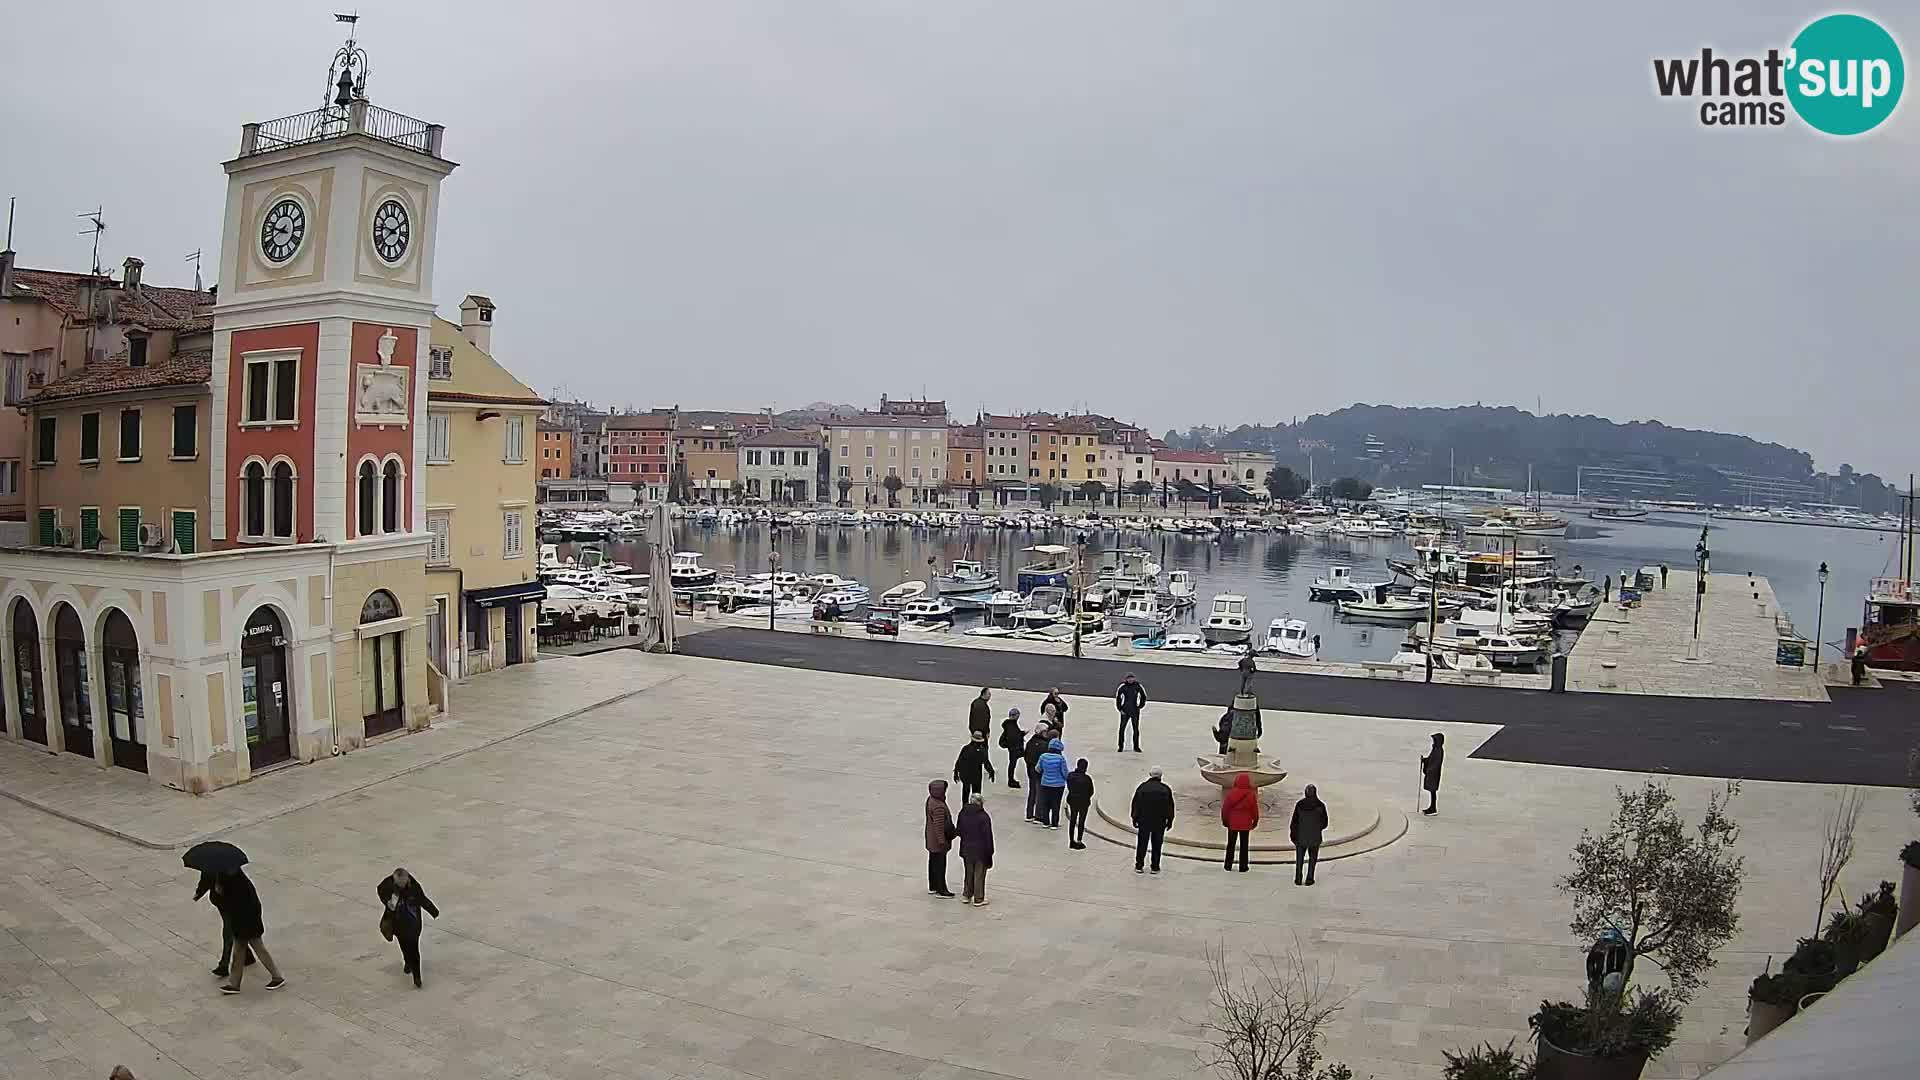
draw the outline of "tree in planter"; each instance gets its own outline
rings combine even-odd
[[[889,507],[898,507],[897,494],[905,484],[897,474],[890,474],[883,478],[882,485],[887,493]]]
[[[1151,495],[1153,488],[1152,482],[1144,479],[1133,481],[1127,488],[1128,492],[1135,496],[1138,508],[1144,510],[1147,497]]]
[[[845,506],[850,504],[849,495],[853,483],[850,478],[842,477],[837,480],[836,486],[839,494],[840,504]]]
[[[1252,955],[1239,973],[1230,969],[1223,949],[1207,948],[1206,961],[1213,983],[1208,1016],[1201,1024],[1204,1046],[1197,1052],[1201,1064],[1228,1080],[1352,1080],[1353,1071],[1341,1064],[1319,1067],[1321,1030],[1343,1006],[1344,998],[1335,998],[1330,980],[1308,962],[1297,940],[1284,956]]]
[[[1818,882],[1820,893],[1819,906],[1816,913],[1815,930],[1817,935],[1826,918],[1827,906],[1834,893],[1840,875],[1853,856],[1855,847],[1854,836],[1863,807],[1863,798],[1858,788],[1848,787],[1837,793],[1835,804],[1824,823]],[[1844,896],[1842,906],[1844,914]]]
[[[1103,497],[1107,486],[1099,480],[1088,479],[1077,487],[1084,501],[1090,505],[1098,505]]]
[[[1632,1075],[1637,1076],[1640,1067],[1671,1045],[1680,1020],[1680,1006],[1670,991],[1643,991],[1629,998],[1625,994],[1602,990],[1590,994],[1585,1005],[1564,1001],[1544,1001],[1528,1023],[1541,1043],[1539,1074],[1551,1078],[1566,1071],[1560,1063],[1564,1054],[1634,1064]]]
[[[1612,823],[1598,835],[1584,829],[1573,853],[1574,871],[1557,884],[1574,898],[1574,915],[1569,928],[1587,941],[1616,928],[1625,937],[1629,950],[1625,975],[1631,979],[1635,957],[1649,957],[1666,973],[1675,1001],[1684,1002],[1702,984],[1704,972],[1713,967],[1714,953],[1730,939],[1738,927],[1737,902],[1745,860],[1733,852],[1739,829],[1725,810],[1740,788],[1736,781],[1711,797],[1700,824],[1691,833],[1674,808],[1674,797],[1666,784],[1648,780],[1639,790],[1616,789],[1618,804]]]

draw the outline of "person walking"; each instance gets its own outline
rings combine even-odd
[[[946,876],[947,857],[957,831],[946,798],[948,782],[944,780],[929,781],[928,796],[926,801],[925,842],[928,853],[928,894],[951,899],[954,895],[948,887]]]
[[[1661,563],[1659,567],[1661,586],[1663,590],[1667,588],[1669,569],[1667,564]]]
[[[1232,871],[1236,844],[1239,852],[1240,872],[1249,872],[1250,831],[1259,823],[1259,808],[1258,795],[1252,784],[1250,774],[1243,772],[1238,774],[1223,798],[1221,813],[1222,823],[1227,830],[1227,842],[1223,869]]]
[[[236,944],[252,953],[267,969],[271,977],[266,989],[277,990],[287,983],[263,943],[264,928],[262,906],[255,888],[243,871],[237,869],[221,876],[213,887],[222,893],[221,908],[228,918]],[[231,965],[230,982],[220,984],[221,993],[236,994],[240,992],[246,963]]]
[[[1866,646],[1860,645],[1855,648],[1850,660],[1851,685],[1856,686],[1862,685],[1866,678],[1868,662],[1868,652]]]
[[[1055,732],[1060,736],[1064,731],[1064,720],[1068,710],[1068,704],[1061,696],[1057,687],[1052,687],[1042,702],[1043,714],[1048,706],[1052,706]]]
[[[377,885],[377,894],[386,910],[383,922],[390,920],[390,927],[403,955],[403,973],[411,974],[416,989],[423,985],[419,940],[422,927],[422,910],[438,919],[440,913],[416,879],[404,868],[397,868]]]
[[[963,802],[975,792],[983,791],[982,773],[988,782],[995,778],[985,732],[973,731],[968,742],[961,749],[954,765],[953,779],[962,786],[962,798]]]
[[[990,688],[982,687],[978,696],[969,705],[968,726],[970,731],[985,733],[990,731],[991,723]]]
[[[1144,873],[1150,848],[1151,850],[1151,873],[1160,873],[1161,855],[1165,833],[1172,825],[1175,815],[1175,804],[1171,790],[1162,780],[1162,770],[1156,766],[1150,770],[1149,778],[1137,787],[1131,803],[1131,819],[1136,831],[1136,873]]]
[[[1611,603],[1612,587],[1612,580],[1610,575],[1606,575],[1603,584],[1603,603]]]
[[[1066,792],[1069,826],[1069,848],[1075,850],[1086,849],[1084,841],[1086,820],[1089,812],[1094,790],[1094,782],[1088,771],[1089,765],[1087,759],[1081,757],[1067,778]]]
[[[1024,762],[1027,772],[1026,820],[1039,823],[1039,813],[1042,796],[1039,773],[1039,758],[1047,751],[1053,736],[1050,728],[1042,723],[1028,739],[1024,751]]]
[[[1009,788],[1017,789],[1022,786],[1017,776],[1017,767],[1021,761],[1027,737],[1027,733],[1019,727],[1020,710],[1016,707],[1010,709],[1004,722],[998,745],[1007,753],[1007,770]]]
[[[1057,829],[1069,771],[1064,755],[1064,744],[1059,738],[1050,740],[1047,751],[1038,758],[1038,771],[1042,794],[1042,823],[1049,829]]]
[[[994,844],[991,818],[984,806],[982,795],[976,794],[963,807],[958,818],[957,831],[964,870],[962,901],[977,906],[984,906],[988,903],[985,892],[986,874],[993,864]]]
[[[1116,692],[1116,706],[1119,713],[1119,726],[1117,752],[1124,752],[1127,732],[1130,724],[1133,730],[1134,753],[1141,752],[1139,742],[1139,716],[1148,700],[1144,687],[1140,685],[1132,673],[1127,673]]]
[[[1295,805],[1288,833],[1296,852],[1295,885],[1314,885],[1314,876],[1323,837],[1329,823],[1327,808],[1318,797],[1315,785],[1308,784],[1303,796]],[[1302,878],[1303,865],[1305,873],[1304,882]]]
[[[193,899],[197,901],[204,895],[221,915],[223,944],[219,962],[211,971],[216,977],[225,978],[229,976],[229,966],[233,950],[234,940],[231,923],[226,914],[224,903],[224,893],[216,888],[218,876],[210,872],[202,871]],[[250,950],[242,950],[242,962],[249,965],[255,962]]]
[[[1424,815],[1432,815],[1437,813],[1437,794],[1440,784],[1444,752],[1444,737],[1442,733],[1433,733],[1430,753],[1420,759],[1422,775],[1422,786],[1429,796],[1429,805],[1421,811]]]

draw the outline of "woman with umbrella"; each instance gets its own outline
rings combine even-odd
[[[397,939],[403,955],[405,973],[411,974],[416,988],[423,986],[418,942],[422,926],[421,911],[425,911],[437,919],[440,912],[405,868],[397,868],[377,886],[377,893],[385,909],[382,919],[382,931]]]
[[[253,884],[241,869],[235,869],[218,877],[213,888],[222,895],[221,907],[235,940],[243,950],[250,950],[266,967],[271,977],[266,989],[275,990],[285,985],[285,980],[263,942],[264,927],[261,902]],[[239,994],[246,964],[242,963],[231,966],[231,981],[220,985],[221,993]]]
[[[244,851],[231,844],[219,841],[208,841],[194,846],[183,855],[183,865],[201,871],[200,878],[193,900],[197,901],[205,895],[221,914],[223,943],[219,962],[212,972],[216,977],[227,978],[235,939],[226,908],[226,893],[218,887],[220,875],[237,870],[249,860]],[[242,965],[252,965],[255,960],[250,950],[242,948]]]

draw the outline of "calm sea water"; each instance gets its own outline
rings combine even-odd
[[[1329,605],[1308,600],[1309,584],[1336,565],[1350,566],[1361,580],[1387,580],[1386,558],[1410,554],[1406,539],[1349,540],[1263,533],[1203,538],[1171,533],[1098,530],[1088,534],[1087,557],[1094,564],[1112,547],[1146,547],[1165,568],[1192,571],[1201,615],[1216,592],[1247,595],[1257,639],[1270,619],[1286,615],[1304,619],[1322,639],[1322,657],[1334,660],[1383,659],[1394,653],[1406,633],[1402,628],[1346,622]],[[781,568],[804,573],[831,572],[862,581],[877,592],[906,580],[927,578],[929,558],[942,570],[954,559],[976,559],[996,568],[1009,588],[1025,547],[1042,543],[1074,543],[1073,532],[984,529],[915,530],[900,526],[768,528],[762,524],[732,528],[677,523],[676,547],[704,553],[709,567],[733,566],[743,575],[767,570],[769,550],[779,551]],[[1816,570],[1823,559],[1829,566],[1823,635],[1832,649],[1860,619],[1864,593],[1871,578],[1896,572],[1896,534],[1775,523],[1715,520],[1709,535],[1713,571],[1764,574],[1804,637],[1814,633],[1820,593]],[[1627,522],[1574,521],[1568,538],[1543,541],[1567,572],[1577,563],[1596,582],[1611,574],[1618,583],[1622,569],[1664,562],[1675,568],[1691,568],[1702,521],[1684,516]],[[643,548],[613,543],[609,555],[638,569],[647,570]]]

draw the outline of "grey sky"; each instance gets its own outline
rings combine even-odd
[[[1890,475],[1920,465],[1911,443],[1920,411],[1916,101],[1866,139],[1828,140],[1802,128],[1701,128],[1693,106],[1652,93],[1650,58],[1781,46],[1826,4],[1434,4],[715,2],[617,4],[363,3],[375,103],[443,124],[458,169],[444,188],[436,300],[450,316],[464,292],[486,292],[501,305],[494,351],[534,386],[623,403],[747,408],[928,392],[962,411],[1088,406],[1153,426],[1272,421],[1361,401],[1405,404],[1506,403],[1745,432]],[[10,12],[0,192],[21,197],[15,244],[25,265],[84,269],[88,250],[73,213],[105,203],[108,264],[140,254],[154,282],[187,281],[183,252],[217,249],[224,176],[241,125],[317,106],[337,28],[320,4],[34,5]],[[1862,8],[1901,37],[1912,65],[1920,26],[1910,8]]]

